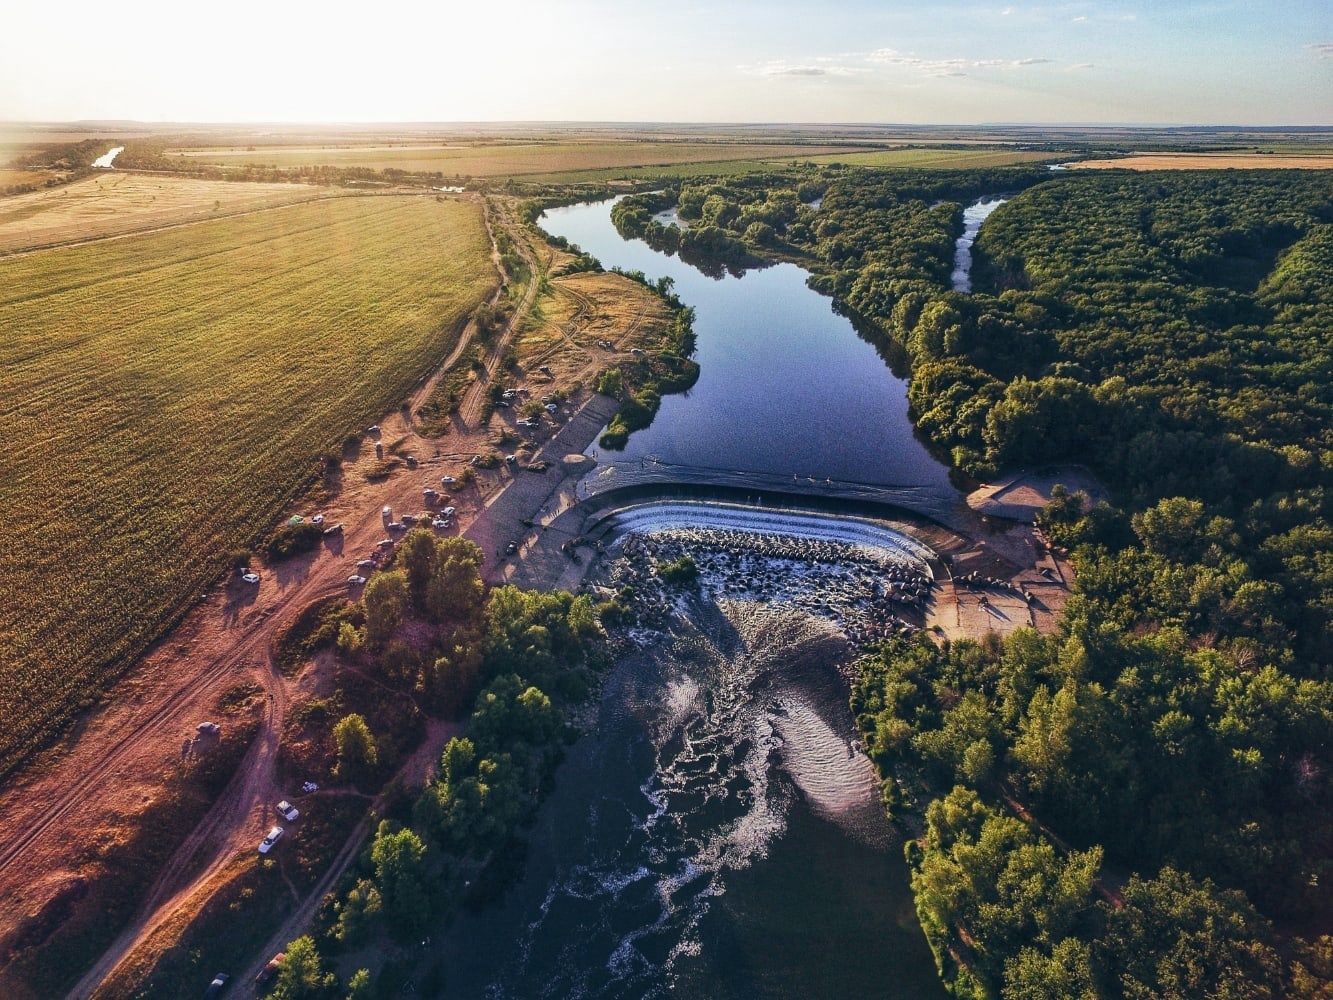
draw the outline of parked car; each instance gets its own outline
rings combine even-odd
[[[432,526],[437,529],[448,529],[451,525],[451,521],[447,518],[442,517],[432,520]]]
[[[367,429],[367,433],[376,434],[380,432],[380,427],[376,424],[368,427]]]
[[[548,412],[553,414],[558,412],[558,406],[553,403],[548,403],[545,408]]]
[[[378,565],[377,561],[373,559],[364,559],[357,562],[357,568],[365,570],[374,570]]]
[[[274,825],[260,843],[258,849],[258,853],[266,855],[282,837],[284,833],[284,827]]]
[[[258,584],[260,581],[260,576],[257,574],[252,572],[243,573],[242,580],[248,584]]]
[[[446,517],[452,517],[455,513],[457,509],[453,506],[447,506],[442,508],[440,512],[441,516]]]
[[[228,974],[219,972],[213,979],[204,995],[204,1000],[211,1000],[221,995],[225,989],[231,977]]]
[[[325,517],[322,513],[311,517],[311,524],[318,526],[324,524]]]
[[[394,540],[387,538],[380,540],[377,544],[377,548],[384,550],[391,549],[394,544]]]
[[[285,953],[280,952],[273,957],[265,966],[258,975],[255,981],[260,984],[265,984],[272,980],[276,975],[282,962],[285,957]]]
[[[401,522],[405,525],[415,525],[419,519],[415,515],[407,514],[401,515]]]
[[[351,586],[360,586],[365,584],[367,580],[367,577],[357,574],[347,577],[347,583]]]
[[[513,454],[505,456],[505,462],[510,465],[514,465],[517,464],[517,457]]]
[[[342,533],[344,529],[344,523],[339,522],[325,528],[323,532],[325,536],[337,535]]]
[[[300,813],[290,802],[284,799],[278,802],[276,808],[277,812],[285,819],[290,822],[296,821],[299,817]]]
[[[312,793],[318,791],[319,785],[312,781],[305,781],[302,786],[302,791],[305,793]]]
[[[393,514],[392,507],[391,505],[385,505],[382,509],[382,517],[391,519]]]
[[[457,483],[457,478],[450,476],[442,476],[441,479],[441,485],[453,485]]]
[[[199,722],[195,729],[201,734],[214,735],[218,735],[220,731],[220,725],[211,721]]]

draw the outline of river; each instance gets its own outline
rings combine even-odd
[[[94,160],[91,165],[95,168],[106,169],[113,169],[113,164],[115,159],[120,153],[124,151],[125,146],[119,146],[111,149],[106,153]]]
[[[815,574],[801,593],[757,595],[704,586],[667,632],[639,629],[605,680],[591,732],[571,748],[531,832],[522,873],[497,905],[461,914],[428,946],[447,995],[499,997],[943,997],[933,961],[913,912],[901,842],[883,815],[873,765],[856,747],[848,703],[849,645],[832,620],[815,612],[835,589]],[[695,308],[701,376],[689,393],[666,397],[653,427],[633,435],[625,452],[599,454],[602,466],[654,457],[678,465],[911,487],[953,499],[947,473],[912,434],[904,383],[791,264],[715,279],[615,232],[605,203],[552,210],[541,225],[595,255],[605,265],[673,278],[679,297]],[[707,522],[716,536],[735,529],[786,534],[873,550],[879,572],[924,573],[926,551],[909,539],[850,520],[811,525],[799,515],[735,510],[696,520],[686,504],[647,509],[625,519],[612,556],[644,536]]]
[[[957,240],[955,246],[955,266],[950,278],[955,291],[970,293],[972,289],[971,272],[973,261],[972,249],[981,225],[990,214],[1008,199],[1002,198],[984,198],[963,210],[964,231]]]
[[[653,426],[632,435],[623,453],[598,455],[599,461],[633,463],[650,454],[669,464],[922,488],[953,498],[948,472],[915,436],[908,412],[906,382],[893,374],[870,343],[858,336],[849,320],[833,311],[831,300],[807,288],[805,271],[786,263],[736,276],[709,277],[678,259],[648,248],[642,241],[623,241],[610,221],[609,202],[550,210],[541,223],[546,230],[574,242],[608,267],[642,271],[651,279],[670,276],[681,299],[694,308],[700,378],[689,392],[665,397]]]

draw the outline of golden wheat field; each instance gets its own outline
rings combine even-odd
[[[337,195],[329,189],[302,184],[270,183],[239,183],[163,175],[105,172],[65,185],[0,199],[0,253],[18,251],[249,212]]]
[[[333,199],[135,236],[0,259],[0,420],[8,433],[0,458],[0,567],[0,774],[70,717],[73,710],[168,625],[218,572],[224,552],[256,537],[316,472],[316,460],[349,433],[398,405],[408,387],[451,350],[469,314],[496,284],[479,204],[426,198],[381,196]]]

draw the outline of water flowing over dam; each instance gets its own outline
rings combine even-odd
[[[598,468],[579,490],[586,531],[602,540],[605,552],[591,582],[602,598],[619,595],[637,615],[581,739],[571,748],[531,834],[521,876],[499,905],[457,919],[439,948],[451,995],[495,997],[801,997],[837,994],[930,999],[944,994],[913,909],[902,852],[879,801],[879,775],[861,748],[848,704],[849,684],[860,643],[920,629],[937,562],[928,546],[873,513],[901,507],[946,522],[960,500],[944,468],[913,435],[903,381],[791,264],[718,280],[616,234],[605,203],[554,210],[541,223],[605,264],[671,277],[683,302],[695,307],[701,379],[687,394],[666,397],[653,427],[633,434],[624,453],[597,452]],[[686,588],[665,586],[658,567],[689,556],[698,578]]]

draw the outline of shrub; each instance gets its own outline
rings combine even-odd
[[[284,525],[277,530],[267,544],[267,554],[270,561],[278,561],[316,548],[323,537],[323,532],[320,527],[307,522],[294,525]]]

